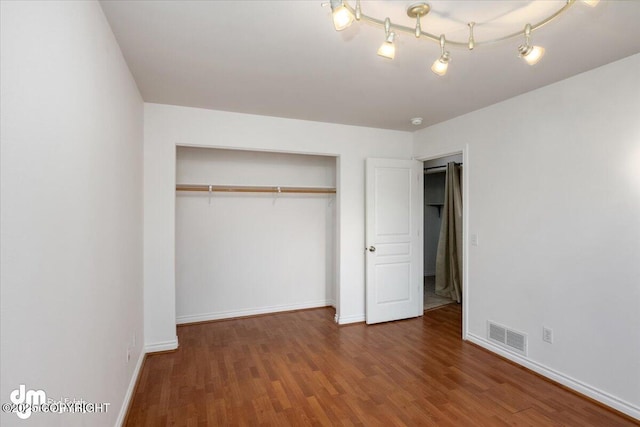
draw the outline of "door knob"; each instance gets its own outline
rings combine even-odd
[[[371,252],[375,252],[376,250],[375,246],[371,246],[367,249]]]

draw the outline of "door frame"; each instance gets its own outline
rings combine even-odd
[[[469,145],[467,144],[460,149],[449,151],[439,151],[433,152],[428,155],[414,157],[414,159],[423,162],[453,155],[462,154],[462,164],[463,162],[462,174],[463,192],[462,190],[463,208],[463,226],[462,241],[463,249],[462,278],[463,282],[462,297],[462,339],[466,341],[468,338],[468,325],[470,301],[469,300],[469,289],[470,285],[469,276],[469,210],[470,212],[469,197],[470,192],[469,183],[470,160],[469,151]],[[422,223],[424,223],[424,209],[423,211]],[[423,275],[424,273],[424,265],[423,267]]]

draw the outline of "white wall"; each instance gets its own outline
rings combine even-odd
[[[178,323],[208,320],[287,310],[333,305],[335,241],[335,194],[222,193],[178,192],[176,196],[176,314]],[[335,187],[336,158],[332,157],[188,147],[178,147],[176,175],[178,184],[191,184],[299,187]]]
[[[529,339],[529,357],[518,361],[636,417],[640,415],[640,230],[640,54],[619,61],[415,133],[415,154],[419,159],[461,150],[468,144],[465,166],[469,187],[467,243],[471,234],[478,234],[479,245],[469,247],[468,282],[469,338],[486,346],[486,321],[491,320],[526,333]],[[553,328],[554,344],[542,342],[542,326]]]
[[[336,265],[338,279],[336,301],[340,323],[364,320],[364,161],[366,157],[411,158],[411,133],[225,112],[155,104],[145,104],[145,263],[145,337],[149,350],[175,347],[175,188],[176,145],[228,148],[240,148],[261,151],[275,151],[338,156],[337,167],[337,185],[339,189],[337,196],[338,258]]]
[[[111,403],[106,414],[71,415],[34,413],[26,424],[13,414],[1,413],[2,425],[77,425],[114,426],[142,355],[143,325],[142,226],[143,102],[98,2],[1,2],[1,8],[1,200],[1,332],[1,401],[9,403],[9,393],[23,383],[27,389],[41,389],[52,399],[68,398]],[[131,361],[126,360],[126,348],[131,346]]]

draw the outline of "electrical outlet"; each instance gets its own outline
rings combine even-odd
[[[552,329],[544,327],[543,328],[543,341],[544,341],[551,344],[553,343],[553,333]]]

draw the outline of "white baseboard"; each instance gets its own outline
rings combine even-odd
[[[187,315],[177,316],[176,321],[177,324],[182,324],[214,320],[225,319],[280,312],[313,308],[325,307],[334,305],[333,300],[322,300],[316,301],[295,304],[268,306],[264,307],[236,310],[207,313],[192,315]]]
[[[632,404],[596,388],[555,370],[516,353],[495,345],[484,338],[468,333],[466,337],[467,340],[529,369],[535,372],[582,394],[632,417],[640,420],[640,407]]]
[[[337,319],[337,323],[341,325],[353,323],[364,322],[366,318],[364,314],[360,314],[358,315],[341,316]]]
[[[144,348],[141,352],[132,375],[128,388],[127,388],[122,406],[115,424],[116,427],[121,427],[125,419],[135,388],[140,372],[142,366],[145,358],[145,353]]]
[[[145,344],[144,351],[147,353],[152,353],[157,352],[174,350],[178,348],[178,340],[177,336],[172,340]]]

